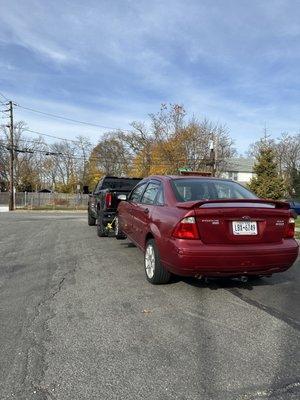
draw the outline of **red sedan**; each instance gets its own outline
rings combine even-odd
[[[292,266],[298,255],[298,244],[294,237],[295,222],[288,203],[276,201],[260,199],[244,187],[230,180],[193,176],[152,176],[141,181],[133,190],[127,200],[120,202],[115,225],[116,237],[120,239],[126,237],[144,252],[145,270],[148,281],[155,284],[168,282],[172,273],[177,275],[202,277],[235,276],[269,276],[274,273],[285,271]]]

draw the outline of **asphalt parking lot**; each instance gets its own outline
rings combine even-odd
[[[299,349],[300,309],[300,261],[286,273],[251,283],[224,280],[205,283],[192,279],[178,279],[169,285],[151,286],[144,278],[142,253],[126,241],[117,241],[112,238],[98,238],[94,227],[88,227],[84,213],[64,213],[18,212],[0,214],[0,399],[65,399],[69,400],[142,399],[211,399],[215,400],[300,399],[300,358]]]

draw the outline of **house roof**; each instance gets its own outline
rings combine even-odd
[[[237,158],[232,158],[229,160],[227,162],[226,168],[226,172],[253,172],[253,168],[255,160],[253,158],[249,158],[239,157]]]

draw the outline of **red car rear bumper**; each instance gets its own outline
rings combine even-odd
[[[273,244],[245,245],[206,245],[197,240],[193,240],[171,239],[168,244],[161,253],[161,258],[164,265],[172,272],[179,275],[192,276],[198,275],[209,276],[261,275],[268,275],[286,270],[292,266],[298,255],[299,246],[295,239],[291,239],[283,240],[282,242]],[[170,249],[166,252],[166,248]]]

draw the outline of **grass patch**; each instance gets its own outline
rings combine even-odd
[[[299,217],[295,219],[295,228],[298,229],[300,228],[300,219]],[[295,239],[300,239],[300,232],[297,232],[297,229],[295,232]]]

